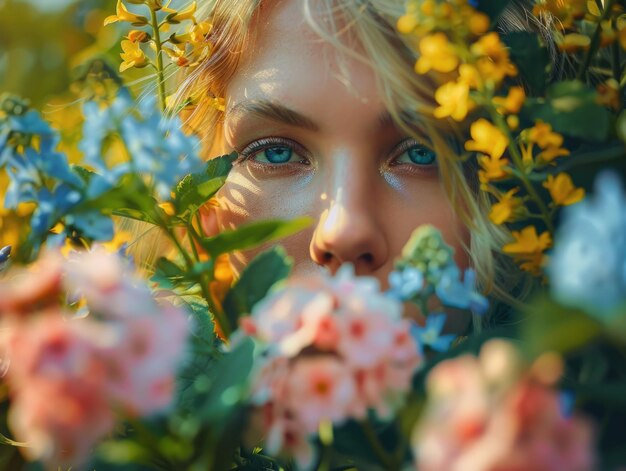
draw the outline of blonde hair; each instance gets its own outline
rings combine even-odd
[[[396,22],[405,11],[403,0],[302,0],[306,20],[317,34],[348,57],[370,65],[376,71],[380,93],[393,120],[410,135],[416,136],[418,126],[429,137],[439,159],[442,184],[458,216],[471,233],[469,246],[464,247],[478,276],[480,288],[495,298],[514,305],[525,297],[530,288],[530,280],[516,268],[510,258],[501,254],[501,247],[511,238],[507,230],[490,222],[488,215],[491,203],[489,195],[479,189],[475,159],[461,159],[460,150],[467,123],[458,124],[433,118],[434,92],[437,85],[432,78],[418,75],[413,70],[415,57],[408,38],[401,36],[395,29]],[[185,116],[187,125],[202,138],[206,155],[216,155],[224,150],[222,122],[222,113],[214,105],[215,97],[223,97],[229,80],[236,71],[242,54],[253,37],[258,12],[264,8],[262,0],[216,0],[206,4],[199,15],[212,23],[213,54],[183,80],[177,94],[180,103],[188,97],[196,97],[196,104]],[[360,42],[361,48],[350,47],[345,41],[347,31]],[[504,17],[515,25],[514,29],[525,29],[515,15],[508,14]]]

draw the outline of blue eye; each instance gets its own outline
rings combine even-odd
[[[398,164],[413,164],[421,166],[430,166],[436,163],[437,156],[435,152],[424,144],[417,143],[413,140],[403,142],[398,153],[399,157],[394,161]]]
[[[289,162],[291,159],[293,154],[293,150],[286,146],[276,146],[267,148],[259,152],[255,156],[257,160],[262,160],[263,156],[267,162],[274,164],[279,164]]]

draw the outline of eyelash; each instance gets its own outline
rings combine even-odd
[[[252,163],[259,169],[268,173],[280,171],[284,171],[288,168],[295,170],[293,166],[298,165],[305,165],[310,166],[311,162],[308,157],[309,153],[305,148],[295,141],[280,137],[268,137],[259,139],[248,144],[239,152],[239,157],[234,163],[237,165],[246,162]],[[403,166],[408,171],[419,174],[429,173],[438,167],[436,162],[430,165],[407,164],[395,161],[411,148],[417,145],[430,149],[427,145],[412,138],[407,138],[400,142],[391,152],[392,157],[387,165],[390,167],[398,167]],[[259,153],[270,148],[280,146],[288,147],[304,159],[297,163],[271,164],[263,163],[253,159]]]

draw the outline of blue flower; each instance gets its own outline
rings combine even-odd
[[[428,315],[424,328],[414,323],[411,326],[412,334],[417,340],[419,345],[428,346],[434,350],[441,352],[445,352],[449,349],[452,342],[457,336],[451,334],[441,335],[446,319],[446,315],[442,313]]]
[[[555,299],[565,305],[582,308],[598,318],[606,318],[617,308],[626,304],[626,195],[619,178],[615,173],[600,173],[595,182],[595,194],[575,205],[564,208],[562,223],[556,235],[554,247],[547,270],[551,285],[551,292]]]
[[[404,301],[411,299],[418,295],[422,290],[424,286],[424,275],[420,270],[414,267],[408,266],[399,271],[390,272],[389,279],[390,288],[387,294],[402,301]]]
[[[461,281],[459,268],[455,265],[451,264],[442,271],[440,278],[435,287],[435,292],[444,305],[464,309],[469,309],[475,314],[483,314],[487,311],[489,304],[486,298],[477,291],[475,287],[476,277],[475,271],[471,269],[466,269],[463,282]]]

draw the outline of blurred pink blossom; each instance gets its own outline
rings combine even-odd
[[[442,362],[431,371],[427,380],[428,403],[423,417],[413,433],[413,444],[417,468],[421,471],[458,471],[470,469],[477,471],[520,471],[524,470],[547,471],[586,471],[594,468],[594,457],[592,449],[592,430],[587,422],[577,417],[566,418],[562,415],[557,392],[540,375],[521,374],[521,362],[512,346],[504,341],[492,341],[484,346],[479,358],[464,356]]]
[[[249,335],[258,342],[263,353],[257,357],[257,372],[253,384],[252,402],[264,410],[266,439],[269,448],[294,456],[298,453],[301,461],[310,461],[310,440],[323,422],[341,423],[350,418],[363,420],[368,410],[375,410],[381,418],[388,418],[402,405],[414,373],[422,363],[421,350],[410,333],[410,322],[402,318],[402,304],[381,294],[377,280],[366,277],[355,277],[352,266],[345,265],[333,276],[322,276],[290,280],[255,306],[251,316],[241,320],[242,335]]]
[[[80,467],[86,463],[95,444],[111,431],[114,423],[113,410],[132,416],[143,416],[159,412],[170,404],[173,397],[175,372],[183,353],[187,332],[186,317],[182,311],[170,305],[159,305],[141,281],[132,275],[116,255],[98,251],[75,253],[69,261],[49,252],[28,271],[21,271],[0,286],[3,297],[0,321],[0,347],[9,365],[5,377],[10,396],[9,425],[18,440],[27,443],[28,447],[23,449],[27,458],[42,460],[51,470],[61,466]],[[76,316],[65,303],[66,299],[83,302],[91,312],[85,317]]]

